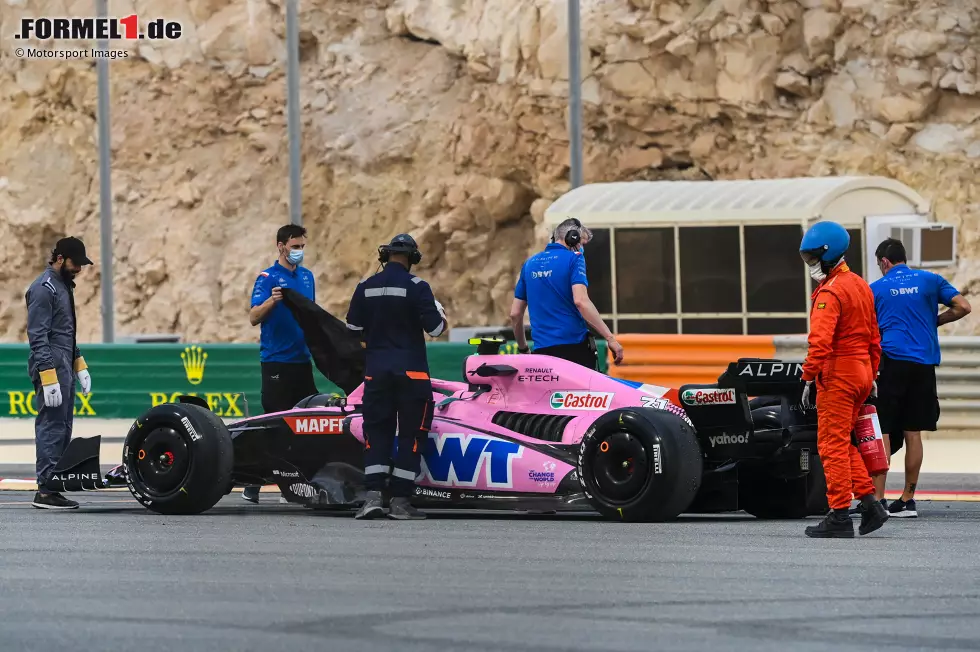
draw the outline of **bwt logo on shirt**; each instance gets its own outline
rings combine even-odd
[[[890,291],[892,296],[909,295],[914,294],[918,294],[919,287],[912,287],[908,288],[892,288]]]
[[[545,271],[532,271],[531,275],[532,279],[546,278],[552,275],[553,270],[547,270]]]

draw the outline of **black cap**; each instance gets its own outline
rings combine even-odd
[[[53,251],[55,255],[60,255],[67,259],[71,259],[74,264],[79,266],[92,265],[93,263],[86,255],[84,243],[80,239],[73,237],[66,237],[61,239],[57,242]]]

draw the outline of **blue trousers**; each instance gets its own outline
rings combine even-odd
[[[49,478],[70,442],[72,434],[75,391],[75,374],[59,368],[58,375],[61,387],[62,401],[61,406],[50,408],[45,406],[40,379],[34,379],[36,417],[35,422],[36,472],[39,491],[47,493],[43,486]]]

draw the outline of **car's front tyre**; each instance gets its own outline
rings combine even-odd
[[[185,403],[169,403],[152,407],[138,419],[129,430],[123,449],[123,461],[128,487],[135,498],[149,510],[162,514],[198,514],[211,508],[226,494],[231,482],[233,451],[230,435],[224,424],[213,412],[197,405]]]
[[[626,521],[663,521],[675,518],[690,506],[700,486],[702,473],[701,451],[693,429],[687,422],[673,414],[651,408],[625,408],[610,412],[598,418],[584,435],[579,447],[578,474],[581,486],[594,507],[605,516]]]

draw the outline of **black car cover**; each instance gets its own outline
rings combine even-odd
[[[346,323],[335,317],[297,291],[287,288],[282,288],[283,300],[299,324],[304,333],[304,337],[313,359],[314,363],[323,376],[338,386],[348,395],[356,389],[364,380],[365,362],[365,353],[359,335],[348,329]]]

